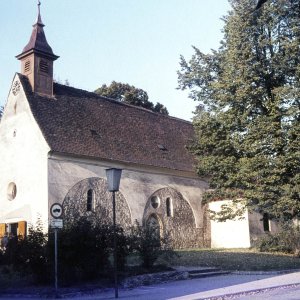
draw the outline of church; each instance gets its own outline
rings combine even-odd
[[[119,191],[116,195],[116,205],[117,223],[125,228],[131,226],[137,219],[140,224],[154,224],[162,235],[169,232],[174,248],[211,247],[250,247],[253,235],[260,235],[270,228],[256,215],[245,212],[246,216],[243,221],[233,221],[221,224],[208,220],[208,206],[202,203],[202,197],[208,186],[208,181],[197,176],[195,167],[197,162],[187,148],[194,138],[193,126],[190,122],[157,113],[100,96],[94,93],[55,83],[53,79],[54,62],[59,58],[53,51],[46,39],[39,4],[37,21],[33,26],[32,34],[28,43],[17,57],[21,64],[21,72],[15,74],[0,123],[0,237],[7,233],[25,236],[29,226],[41,219],[46,230],[51,218],[49,209],[53,203],[60,203],[64,210],[63,220],[68,221],[84,215],[109,224],[112,219],[112,206],[111,193],[107,191],[106,169],[118,168],[123,170]]]

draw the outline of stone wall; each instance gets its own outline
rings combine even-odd
[[[148,200],[144,211],[143,220],[144,225],[147,225],[147,221],[156,217],[161,227],[161,234],[164,235],[168,234],[170,236],[172,243],[175,248],[188,248],[203,247],[203,228],[196,228],[195,218],[191,207],[179,192],[171,188],[164,188],[154,192]]]
[[[67,222],[77,219],[81,216],[87,217],[92,221],[104,224],[111,224],[113,219],[112,212],[112,193],[108,192],[107,187],[107,183],[105,179],[93,177],[94,178],[87,178],[79,182],[72,187],[67,194],[63,202],[64,214],[64,220]],[[125,228],[131,225],[131,216],[129,208],[125,198],[120,192],[115,193],[116,203],[116,214],[117,224]],[[92,205],[91,210],[87,210],[88,190],[92,191]]]

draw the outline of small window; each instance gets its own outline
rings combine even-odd
[[[16,198],[17,192],[17,188],[15,183],[14,182],[10,182],[12,183],[9,183],[7,190],[7,194],[8,200],[12,201],[13,200]]]
[[[94,193],[92,189],[90,189],[89,191],[88,189],[87,196],[87,208],[86,206],[87,211],[93,211],[94,209]]]
[[[263,216],[263,228],[265,232],[270,232],[270,220],[269,215],[268,213],[264,213]]]
[[[18,235],[18,223],[10,223],[12,224],[8,224],[8,232],[10,237],[17,237]]]
[[[24,68],[25,72],[30,72],[31,68],[31,66],[30,61],[26,61],[25,64]]]
[[[49,69],[48,62],[44,60],[40,60],[40,62],[39,67],[41,72],[49,74],[47,73],[49,73]]]
[[[172,200],[171,198],[167,198],[166,201],[166,207],[167,217],[173,217],[173,205]]]
[[[160,205],[160,200],[157,196],[153,196],[151,199],[151,204],[154,209],[157,209]]]

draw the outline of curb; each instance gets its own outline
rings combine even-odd
[[[239,275],[274,275],[287,274],[291,273],[300,272],[300,269],[288,269],[290,270],[285,270],[275,271],[277,270],[271,271],[233,271],[229,272],[232,274]]]
[[[300,287],[300,283],[298,284],[293,284],[278,286],[276,286],[268,288],[256,289],[248,291],[235,293],[227,294],[216,296],[211,297],[207,298],[208,297],[203,298],[199,298],[196,300],[226,300],[238,298],[242,296],[253,295],[260,294],[262,293],[280,289],[287,289],[293,287]]]

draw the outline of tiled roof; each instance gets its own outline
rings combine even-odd
[[[54,90],[55,100],[32,93],[27,77],[19,74],[33,114],[45,138],[51,149],[56,152],[85,156],[108,160],[166,168],[185,171],[193,171],[193,157],[186,149],[194,134],[192,124],[186,121],[152,112],[148,110],[125,104],[103,97],[93,93],[54,83]]]

